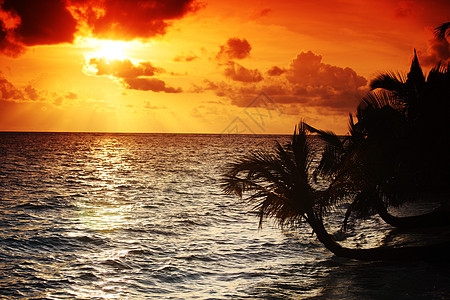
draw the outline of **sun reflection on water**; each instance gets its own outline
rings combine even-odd
[[[125,158],[126,150],[116,139],[106,137],[96,141],[97,143],[92,146],[86,163],[85,168],[92,170],[90,177],[86,179],[91,191],[86,198],[80,200],[78,204],[79,212],[79,217],[82,225],[92,230],[105,231],[115,230],[122,228],[127,225],[128,220],[125,218],[134,207],[128,203],[126,198],[121,191],[121,187],[125,184],[118,178],[118,174],[131,168]]]

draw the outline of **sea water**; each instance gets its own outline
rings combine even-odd
[[[450,299],[449,262],[382,263],[359,262],[335,257],[320,244],[307,226],[282,230],[269,221],[258,230],[258,218],[251,211],[251,206],[231,195],[225,195],[220,188],[220,178],[227,163],[252,150],[272,149],[276,140],[282,143],[289,141],[289,136],[241,135],[125,134],[65,133],[0,133],[0,299],[307,299]],[[353,247],[377,246],[391,234],[391,228],[376,218],[371,218],[349,233],[348,239]],[[330,231],[337,230],[341,220],[331,216]]]

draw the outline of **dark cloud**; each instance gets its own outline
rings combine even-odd
[[[129,40],[136,38],[146,38],[165,33],[172,20],[181,18],[188,13],[197,10],[200,6],[193,0],[145,0],[139,1],[105,0],[101,1],[93,0],[41,0],[37,1],[25,0],[1,0],[0,5],[0,52],[6,55],[15,57],[23,53],[28,46],[41,45],[48,45],[73,42],[75,33],[80,29],[92,34],[96,37],[103,38]]]
[[[24,98],[24,97],[23,93],[12,84],[7,79],[3,78],[2,74],[0,72],[0,99],[3,100],[19,100]]]
[[[174,61],[177,62],[188,62],[198,59],[198,56],[194,55],[188,55],[186,56],[178,56],[174,58]]]
[[[422,65],[427,66],[433,67],[440,62],[445,63],[450,63],[450,45],[447,39],[440,40],[436,39],[428,40],[428,48],[426,52],[419,51],[419,55]]]
[[[270,76],[279,76],[284,73],[285,73],[285,70],[280,68],[276,66],[274,66],[266,72]]]
[[[23,52],[25,47],[36,45],[48,45],[69,42],[73,41],[77,23],[66,7],[64,1],[56,0],[42,0],[38,1],[20,0],[3,0],[0,6],[4,16],[1,21],[0,46],[0,50],[5,54],[12,56],[16,56]]]
[[[251,20],[255,20],[260,18],[268,16],[272,11],[270,8],[267,8],[256,11],[250,18]]]
[[[4,22],[3,24],[0,20],[1,29],[0,27],[0,52],[8,56],[16,58],[17,57],[24,53],[26,48],[20,43],[15,40],[15,38],[14,34],[12,30],[8,30],[4,28]]]
[[[294,84],[298,88],[313,91],[318,90],[331,90],[337,93],[345,91],[355,91],[367,85],[367,81],[363,76],[359,76],[354,70],[348,67],[343,68],[322,63],[322,56],[313,54],[313,52],[309,51],[300,53],[291,63],[290,67],[286,73],[286,77],[290,83]]]
[[[308,107],[316,109],[323,109],[341,114],[346,114],[354,110],[362,97],[367,91],[367,81],[364,77],[359,75],[352,68],[335,66],[323,63],[321,56],[309,51],[300,53],[290,64],[287,68],[273,67],[269,71],[273,76],[263,79],[256,70],[248,70],[236,63],[228,63],[227,68],[229,77],[239,75],[249,80],[239,80],[247,84],[239,86],[221,82],[216,83],[209,81],[205,82],[204,89],[215,91],[216,95],[230,99],[232,104],[241,107],[247,107],[253,98],[263,91],[273,99],[278,104],[287,106],[298,105],[304,108]]]
[[[150,62],[140,62],[136,64],[127,59],[121,60],[109,60],[104,58],[100,58],[91,58],[87,63],[86,69],[88,74],[99,76],[111,76],[117,79],[128,89],[147,91],[173,93],[179,93],[183,89],[179,88],[168,87],[164,81],[156,78],[148,78],[159,73],[165,73],[164,69],[153,66]]]
[[[225,60],[242,59],[243,59],[249,56],[251,50],[251,46],[247,40],[245,39],[234,38],[230,38],[225,45],[220,46],[220,50],[218,54],[217,55],[217,59]]]
[[[410,16],[413,15],[415,9],[413,1],[400,1],[397,3],[397,7],[395,11],[395,16],[398,18],[405,18]]]
[[[304,105],[318,107],[325,107],[336,110],[348,112],[354,110],[363,95],[366,91],[367,80],[362,76],[358,75],[354,70],[348,67],[344,68],[323,63],[321,56],[309,51],[300,53],[291,63],[284,76],[287,81],[287,85],[281,85],[290,92],[284,92],[276,99],[281,103],[289,104],[294,103],[300,103]]]
[[[237,63],[232,62],[228,62],[227,66],[224,71],[224,75],[230,78],[235,81],[246,82],[246,83],[253,82],[258,82],[262,80],[263,80],[263,78],[260,72],[256,69],[250,70],[252,69],[248,69]]]
[[[33,85],[28,85],[23,88],[19,88],[14,85],[1,75],[0,71],[0,101],[10,102],[25,103],[25,102],[29,103],[33,102],[38,103],[52,103],[58,106],[62,104],[64,98],[69,100],[73,100],[77,98],[76,94],[72,92],[67,92],[65,96],[55,92],[51,92],[43,90],[39,90],[32,86]]]
[[[198,10],[200,6],[195,0],[148,0],[140,1],[106,0],[102,1],[92,0],[69,0],[70,8],[73,13],[80,21],[88,26],[97,37],[112,39],[124,39],[145,38],[165,33],[167,28],[170,24],[170,20],[180,19],[188,13]]]
[[[235,59],[243,59],[249,56],[251,50],[251,46],[246,39],[230,38],[225,45],[220,46],[220,50],[216,57],[219,61],[219,66],[225,66],[224,75],[232,80],[247,83],[263,81],[263,77],[259,70],[255,69],[249,69],[233,61]]]
[[[164,72],[164,70],[160,68],[155,67],[149,62],[141,62],[137,64],[133,64],[129,59],[119,60],[110,60],[102,57],[100,58],[92,58],[88,61],[89,66],[93,66],[96,70],[95,75],[101,76],[105,75],[109,75],[120,78],[132,78],[142,76],[152,76],[158,73]]]
[[[28,99],[34,101],[38,101],[42,100],[41,93],[36,89],[33,86],[29,85],[24,88],[24,91]]]
[[[153,78],[125,78],[123,81],[125,85],[128,89],[132,89],[144,91],[162,92],[169,93],[178,93],[182,92],[182,88],[175,88],[166,86],[165,82],[159,79]]]

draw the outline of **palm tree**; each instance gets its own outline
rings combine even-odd
[[[390,73],[378,76],[371,84],[373,91],[363,98],[357,110],[356,116],[357,122],[350,115],[349,130],[351,135],[339,140],[334,134],[310,127],[311,131],[317,133],[327,144],[320,164],[316,172],[328,177],[331,182],[328,192],[329,197],[342,198],[352,196],[352,200],[344,220],[344,230],[351,212],[355,213],[361,218],[373,213],[377,213],[388,223],[394,226],[405,228],[450,225],[450,211],[436,211],[418,216],[398,218],[388,213],[387,207],[396,206],[434,194],[443,193],[448,197],[447,184],[450,173],[450,161],[446,152],[450,128],[446,120],[449,112],[450,86],[449,67],[437,66],[431,70],[427,78],[423,74],[416,53],[407,76]]]
[[[439,39],[443,40],[444,39],[448,36],[450,35],[450,22],[445,22],[447,23],[442,23],[442,24],[435,28],[435,36]]]
[[[306,222],[311,226],[320,242],[335,255],[348,258],[363,260],[410,260],[444,254],[450,249],[450,243],[419,247],[411,247],[393,248],[383,247],[367,249],[354,249],[341,246],[326,230],[323,221],[330,207],[337,204],[336,198],[328,197],[327,192],[318,190],[311,185],[313,173],[312,162],[312,154],[307,135],[309,126],[300,122],[294,133],[291,144],[282,146],[278,143],[274,152],[264,152],[260,151],[252,152],[235,162],[229,164],[223,178],[223,190],[229,194],[233,193],[240,197],[249,192],[248,200],[258,214],[261,224],[266,217],[274,217],[281,226]]]
[[[416,52],[414,52],[414,58],[409,72],[406,79],[390,74],[383,74],[374,79],[371,84],[372,90],[379,89],[386,91],[393,100],[394,105],[403,115],[406,122],[403,131],[403,138],[402,145],[404,149],[400,163],[411,173],[415,173],[417,188],[431,187],[426,192],[434,190],[446,190],[448,177],[450,179],[450,160],[448,156],[448,150],[450,126],[447,121],[450,110],[450,65],[444,66],[440,63],[430,71],[427,77],[425,77],[419,63]]]

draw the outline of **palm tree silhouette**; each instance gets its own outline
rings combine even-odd
[[[366,260],[409,260],[444,254],[450,250],[450,243],[418,247],[410,247],[394,248],[382,247],[367,249],[354,249],[341,246],[326,230],[323,221],[330,208],[337,204],[338,197],[330,197],[328,191],[314,188],[312,184],[315,174],[312,165],[312,153],[307,135],[310,127],[302,122],[296,128],[291,142],[284,146],[277,144],[275,152],[264,152],[260,151],[252,152],[235,162],[228,165],[226,172],[223,177],[223,188],[226,193],[235,194],[240,197],[249,192],[248,200],[258,214],[261,225],[265,217],[274,217],[281,226],[306,222],[311,226],[320,242],[328,249],[338,256],[355,259]]]
[[[376,212],[390,225],[405,228],[450,225],[450,212],[439,210],[417,216],[399,218],[388,213],[387,207],[398,206],[404,203],[432,197],[445,197],[448,203],[447,181],[450,176],[450,161],[446,153],[450,128],[446,117],[450,111],[448,101],[450,97],[450,80],[449,67],[437,66],[431,70],[427,78],[423,74],[415,52],[408,76],[391,73],[379,75],[371,84],[372,91],[359,103],[356,115],[357,123],[350,114],[349,129],[350,134],[343,139],[339,139],[332,133],[323,131],[310,127],[310,131],[318,134],[327,143],[317,173],[327,177],[331,182],[328,192],[328,197],[353,199],[347,211],[343,226],[344,230],[351,214],[355,213],[357,217],[364,217]]]
[[[435,36],[439,39],[443,40],[444,39],[448,36],[450,35],[450,22],[445,22],[447,23],[442,23],[442,24],[435,28]]]
[[[402,127],[394,130],[401,133],[402,141],[400,145],[402,149],[398,163],[402,165],[402,174],[409,174],[416,190],[428,193],[435,191],[447,191],[447,181],[450,177],[450,160],[448,154],[449,135],[450,125],[447,120],[450,112],[450,64],[445,66],[440,63],[432,69],[426,78],[421,69],[416,52],[414,50],[414,58],[409,72],[405,80],[401,77],[390,74],[383,74],[374,79],[371,83],[371,90],[379,89],[385,91],[392,100],[392,106],[401,112],[405,121]]]

